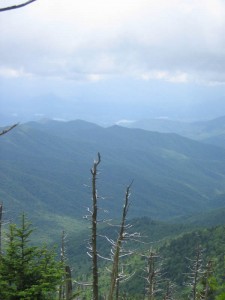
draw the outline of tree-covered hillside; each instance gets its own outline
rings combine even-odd
[[[91,275],[96,266],[89,259],[94,256],[93,240],[97,238],[97,257],[99,268],[96,273],[98,277],[98,295],[92,298],[97,300],[106,298],[110,300],[114,299],[113,294],[117,293],[125,299],[150,299],[159,300],[163,298],[168,300],[170,296],[176,299],[187,300],[194,292],[200,293],[196,300],[204,293],[206,286],[209,293],[217,300],[222,299],[217,297],[223,294],[222,276],[224,269],[224,226],[210,227],[223,223],[224,215],[224,208],[209,210],[212,205],[194,217],[186,213],[182,219],[176,216],[168,221],[155,221],[149,217],[136,218],[129,221],[124,213],[126,206],[123,202],[123,192],[120,196],[120,207],[113,220],[101,222],[109,217],[105,214],[107,199],[98,196],[97,190],[101,183],[102,172],[95,172],[93,166],[90,177],[89,198],[93,199],[93,203],[89,202],[85,218],[92,222],[83,223],[74,215],[62,212],[60,216],[57,212],[49,214],[50,206],[45,206],[44,216],[39,216],[42,223],[40,227],[42,231],[48,227],[47,235],[52,237],[54,230],[57,231],[57,227],[53,229],[53,225],[57,223],[64,227],[70,228],[69,239],[62,238],[61,245],[58,241],[58,248],[61,246],[61,261],[66,262],[65,271],[69,268],[69,273],[65,273],[69,280],[71,267],[73,271],[74,284],[72,289],[79,298],[88,299],[94,295],[94,289],[80,288],[78,282],[87,282],[88,286],[95,277]],[[6,287],[11,277],[11,271],[0,274],[0,282],[7,291]],[[199,154],[190,149],[185,148],[182,152],[200,161]],[[14,288],[18,286],[17,290],[22,293],[31,286],[20,286],[16,280],[12,291],[16,295]],[[121,213],[123,216],[125,232],[121,232],[121,227],[106,224],[118,224]],[[132,208],[129,213],[136,209],[138,204],[134,205],[133,196],[127,207]],[[167,141],[166,146],[177,150],[182,147]],[[205,159],[211,157],[214,147],[212,147],[205,152]],[[4,253],[7,248],[3,248],[2,262],[4,267],[8,268],[8,263],[4,264],[4,260],[8,256]],[[54,285],[52,293],[57,294],[61,285],[68,281],[63,281],[59,283],[59,288]],[[93,220],[95,203],[94,198],[97,202],[98,218]],[[191,280],[195,276],[196,282],[191,282],[193,287],[187,288],[185,284]],[[129,200],[131,185],[128,186],[125,199]],[[153,141],[153,145],[160,147],[166,143]],[[95,167],[99,164],[102,158],[98,153],[98,161],[93,163]],[[196,262],[199,267],[194,271],[190,267],[192,263],[195,268]],[[115,261],[119,271],[113,273]],[[118,261],[115,257],[115,249],[118,249]],[[113,285],[112,274],[115,274],[116,281]],[[97,227],[97,233],[93,233],[93,225]],[[29,202],[30,214],[32,214],[32,204]],[[111,299],[109,290],[113,286],[113,290]],[[34,291],[33,285],[29,291],[32,295]],[[21,137],[26,134],[22,130]],[[13,242],[14,236],[8,240]],[[130,136],[130,143],[134,142]],[[18,228],[13,224],[11,228]],[[120,240],[117,238],[120,231]],[[95,184],[98,179],[97,189]],[[201,150],[201,144],[197,144]],[[34,195],[38,195],[36,189]],[[140,237],[140,243],[136,242]],[[37,244],[37,238],[33,243]],[[123,277],[126,283],[123,285]],[[117,280],[121,281],[118,286]],[[105,191],[101,186],[101,191]],[[219,204],[222,205],[221,198]],[[94,283],[90,286],[94,287]],[[172,289],[176,286],[176,290]]]
[[[89,176],[90,164],[98,151],[102,154],[101,173],[99,181],[99,195],[105,199],[102,203],[103,208],[108,210],[112,216],[116,216],[121,207],[121,197],[127,184],[134,180],[133,189],[133,199],[131,217],[140,216],[147,216],[157,219],[167,219],[210,209],[219,206],[223,206],[221,200],[217,201],[218,196],[225,194],[225,153],[223,149],[193,141],[174,134],[163,134],[134,129],[128,129],[116,126],[107,128],[81,121],[66,122],[48,121],[44,123],[29,123],[21,125],[0,139],[0,197],[11,212],[28,211],[34,216],[34,221],[43,219],[43,224],[52,219],[53,228],[63,215],[68,219],[81,218],[90,202]]]
[[[223,116],[218,118],[210,120],[193,122],[177,121],[166,119],[149,119],[139,120],[134,122],[120,123],[122,125],[131,128],[138,128],[146,130],[159,132],[166,133],[176,133],[183,136],[196,140],[202,141],[206,143],[215,145],[225,147],[225,117]]]
[[[211,218],[208,214],[208,229],[206,226],[206,217],[196,225],[194,221],[198,216],[192,218],[193,222],[179,223],[176,224],[172,223],[155,221],[145,217],[131,220],[127,222],[133,226],[131,231],[136,232],[140,232],[142,237],[140,242],[132,241],[126,247],[132,250],[135,249],[134,254],[124,262],[124,270],[130,274],[134,274],[131,278],[120,286],[121,294],[125,293],[132,299],[140,299],[145,293],[146,282],[144,278],[146,275],[145,271],[146,259],[145,255],[150,251],[155,254],[156,259],[155,264],[156,269],[160,268],[159,290],[156,294],[154,299],[162,299],[162,295],[165,291],[165,286],[166,282],[170,282],[174,287],[174,299],[184,300],[189,299],[190,290],[187,286],[190,282],[190,268],[194,262],[198,246],[201,250],[201,271],[198,275],[198,287],[200,290],[202,279],[208,263],[211,262],[210,279],[212,282],[211,292],[214,296],[208,299],[215,299],[216,295],[220,291],[215,291],[213,285],[213,280],[217,281],[217,289],[221,287],[223,280],[224,266],[225,244],[224,236],[225,230],[224,225],[216,226],[211,227],[210,222]],[[86,281],[90,280],[91,274],[91,260],[86,253],[88,244],[88,238],[89,234],[87,230],[85,235],[75,236],[71,235],[68,240],[67,248],[71,264],[74,270],[74,278],[78,281],[84,280]],[[110,257],[111,244],[102,237],[106,236],[111,239],[115,240],[117,230],[111,226],[106,226],[98,230],[99,236],[98,247],[99,255],[103,257]],[[110,279],[110,275],[107,270],[111,263],[99,257],[100,275],[100,281],[99,285],[102,294],[106,293]],[[218,219],[218,223],[223,222]]]

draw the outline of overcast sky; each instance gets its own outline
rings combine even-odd
[[[0,13],[0,110],[1,122],[26,120],[42,117],[49,117],[61,119],[83,118],[91,121],[112,122],[122,119],[134,119],[152,117],[165,117],[181,119],[211,118],[225,114],[225,1],[213,0],[80,0],[38,0],[29,6],[16,10]],[[0,5],[20,4],[23,0],[0,0]]]

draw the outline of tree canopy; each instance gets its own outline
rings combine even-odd
[[[57,261],[55,257],[55,253],[53,249],[49,250],[46,246],[38,247],[30,245],[29,238],[33,231],[31,225],[23,214],[21,218],[21,222],[20,227],[13,223],[9,227],[9,231],[7,234],[7,238],[3,253],[0,257],[0,299],[9,300],[23,299],[26,300],[31,299],[42,300],[49,299],[47,300],[55,299],[55,294],[56,288],[60,283],[63,272],[63,268],[60,262]]]

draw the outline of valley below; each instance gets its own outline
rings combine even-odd
[[[87,216],[92,204],[92,194],[91,169],[98,152],[101,156],[97,181],[99,219],[110,220],[100,225],[99,235],[116,238],[116,230],[107,224],[111,222],[116,223],[120,222],[126,189],[132,181],[128,222],[135,232],[140,232],[142,243],[131,242],[128,246],[144,253],[150,249],[156,249],[166,258],[165,267],[169,280],[175,282],[179,291],[186,278],[184,274],[189,272],[184,257],[193,257],[198,243],[206,250],[203,258],[207,261],[212,258],[218,261],[215,267],[216,274],[221,274],[224,254],[225,194],[225,148],[215,142],[214,130],[206,144],[198,138],[193,139],[171,132],[164,133],[136,128],[127,128],[116,125],[106,128],[80,120],[65,122],[48,120],[41,122],[31,122],[19,125],[0,139],[0,198],[4,208],[4,221],[16,222],[24,211],[36,228],[34,243],[39,244],[43,242],[60,245],[62,231],[68,234],[68,257],[74,269],[74,274],[80,280],[88,280],[91,269],[86,249],[90,233]],[[137,275],[130,279],[127,285],[130,294],[136,299],[144,292],[145,286],[140,280],[144,275],[138,270]],[[99,246],[103,256],[110,252],[110,246],[99,237]],[[140,270],[143,269],[143,259],[136,257],[130,261],[131,266]],[[100,263],[101,273],[105,276],[105,262]],[[103,294],[108,284],[102,279],[104,283],[101,288]],[[218,128],[222,125],[220,120]],[[177,254],[182,252],[182,257]],[[210,144],[210,139],[214,141]]]

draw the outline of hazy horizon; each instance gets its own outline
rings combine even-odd
[[[152,1],[139,0],[105,1],[97,0],[93,1],[85,0],[77,2],[70,0],[63,1],[57,0],[39,0],[22,9],[1,13],[0,82],[0,126],[16,122],[23,122],[45,118],[67,120],[79,119],[102,124],[112,124],[122,119],[129,120],[137,120],[149,118],[165,118],[190,121],[213,119],[225,115],[225,37],[225,3],[219,0],[195,1],[176,0],[168,1],[164,0]],[[8,3],[20,2],[8,0]]]

